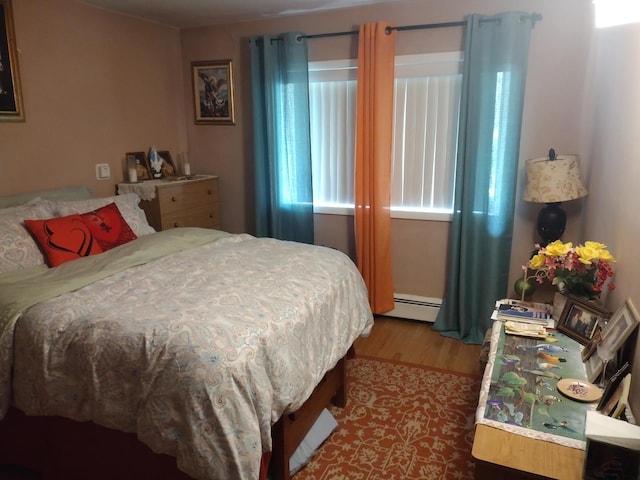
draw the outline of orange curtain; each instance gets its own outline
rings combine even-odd
[[[374,313],[384,313],[394,308],[390,242],[390,190],[394,89],[394,62],[396,30],[386,33],[386,28],[394,25],[382,22],[361,25],[359,32],[356,142],[355,181],[355,228],[357,263],[368,289],[370,305]]]

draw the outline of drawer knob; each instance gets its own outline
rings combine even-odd
[[[208,195],[211,195],[213,193],[211,189],[208,189],[207,192]]]
[[[176,202],[177,201],[175,196],[172,196],[171,199],[172,202]]]
[[[180,227],[179,226],[178,222],[174,222],[173,227],[174,225],[174,228]]]

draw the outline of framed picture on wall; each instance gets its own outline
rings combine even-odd
[[[232,61],[228,60],[219,60],[192,62],[192,78],[194,101],[195,124],[235,124]]]
[[[11,0],[0,0],[0,121],[24,121],[24,117],[18,65],[17,51],[16,47]]]

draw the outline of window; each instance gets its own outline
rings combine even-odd
[[[392,217],[410,218],[448,219],[452,211],[459,108],[462,77],[461,71],[462,59],[460,52],[455,53],[396,56],[396,67],[394,137],[392,167]],[[355,149],[356,61],[331,61],[310,63],[310,90],[311,142],[313,167],[314,211],[324,213],[350,213],[353,209],[353,162]]]
[[[594,0],[595,8],[596,28],[602,28],[624,24],[640,22],[640,5],[637,0]]]

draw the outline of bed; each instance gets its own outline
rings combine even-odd
[[[156,232],[148,224],[134,194],[97,199],[75,198],[76,190],[62,195],[41,195],[13,200],[20,203],[0,210],[0,346],[0,437],[11,437],[0,448],[0,462],[21,463],[41,471],[45,478],[72,478],[67,466],[101,461],[104,478],[136,478],[130,465],[124,471],[133,476],[104,471],[131,460],[132,436],[155,466],[162,465],[162,478],[173,478],[166,469],[177,466],[175,478],[216,479],[265,479],[270,458],[272,478],[289,478],[289,457],[330,399],[344,405],[344,360],[356,338],[369,333],[373,322],[363,281],[351,260],[339,251],[328,248],[197,228],[185,228]],[[47,231],[47,241],[59,247],[59,226],[71,220],[93,218],[106,232],[112,218],[103,215],[115,205],[128,241],[112,244],[98,252],[49,268],[53,257],[35,227]],[[103,436],[84,440],[80,427],[103,429]],[[85,445],[99,451],[97,461],[79,450]],[[31,438],[25,435],[29,427],[37,432]],[[66,471],[59,465],[68,456]],[[104,246],[100,237],[94,236],[95,243]]]

